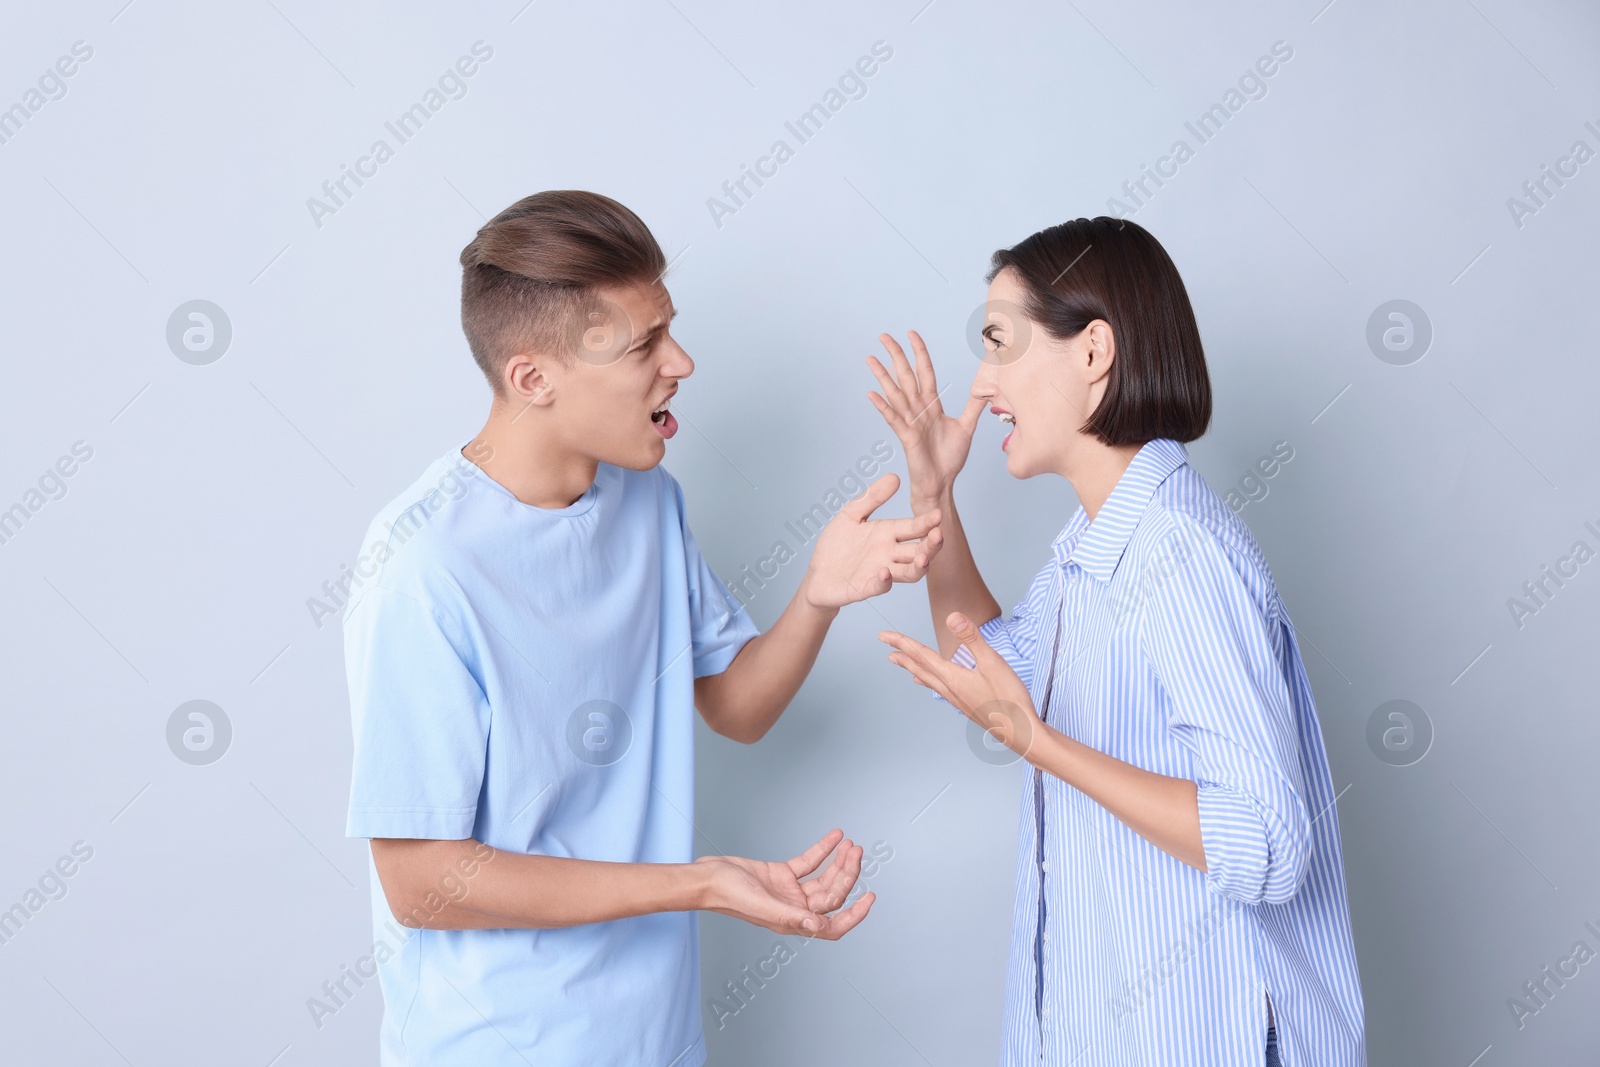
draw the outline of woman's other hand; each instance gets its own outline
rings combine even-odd
[[[879,639],[895,649],[887,658],[910,673],[917,684],[930,688],[1013,751],[1027,759],[1034,742],[1042,738],[1044,726],[1035,709],[1027,687],[1006,660],[988,644],[977,627],[960,612],[950,613],[945,625],[975,658],[974,670],[942,658],[937,651],[893,630],[879,633]]]

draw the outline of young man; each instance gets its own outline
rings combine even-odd
[[[669,402],[695,365],[669,333],[675,310],[661,278],[667,263],[649,229],[627,208],[598,194],[564,191],[528,196],[487,223],[463,252],[462,320],[473,355],[494,389],[484,429],[452,449],[378,515],[367,537],[380,568],[345,608],[346,657],[356,743],[348,835],[372,839],[375,957],[385,1000],[382,1064],[696,1067],[706,1059],[700,1020],[696,910],[714,910],[778,932],[837,940],[867,916],[873,893],[840,911],[859,874],[861,849],[835,830],[787,863],[694,854],[693,709],[719,734],[750,744],[766,734],[800,686],[839,607],[923,576],[940,543],[937,512],[895,521],[868,518],[899,486],[889,474],[824,527],[796,596],[767,634],[761,634],[704,561],[687,526],[680,486],[659,464],[676,426]]]

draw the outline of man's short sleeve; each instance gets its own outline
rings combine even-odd
[[[726,670],[745,643],[760,633],[743,606],[737,602],[703,556],[687,523],[684,498],[681,487],[669,476],[676,503],[683,538],[689,595],[693,674],[696,678],[719,674]]]
[[[743,606],[735,600],[701,554],[692,534],[685,528],[685,548],[688,566],[694,678],[713,675],[724,672],[746,642],[758,635],[759,631]]]
[[[354,731],[354,762],[346,836],[368,838],[464,839],[472,837],[484,772],[491,711],[485,693],[462,657],[464,646],[452,641],[436,612],[422,601],[388,588],[367,589],[345,622],[345,657]]]

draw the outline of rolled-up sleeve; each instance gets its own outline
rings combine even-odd
[[[1245,904],[1282,903],[1293,897],[1306,877],[1311,841],[1293,702],[1274,643],[1283,640],[1281,615],[1259,601],[1223,545],[1206,529],[1180,517],[1138,577],[1142,612],[1142,648],[1168,698],[1169,728],[1192,751],[1208,888]]]

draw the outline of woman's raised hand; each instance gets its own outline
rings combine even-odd
[[[894,370],[886,369],[876,357],[867,357],[867,364],[884,392],[869,391],[868,396],[898,438],[907,457],[910,494],[914,511],[918,505],[935,503],[951,485],[967,459],[976,425],[986,401],[972,396],[958,418],[944,413],[931,360],[924,342],[915,330],[908,333],[917,362],[914,370],[898,342],[886,332],[879,337],[890,356]]]

